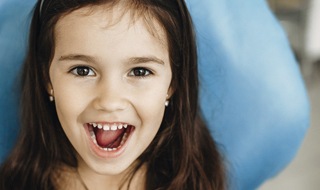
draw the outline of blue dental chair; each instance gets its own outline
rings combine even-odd
[[[268,8],[267,3],[263,0],[250,1],[236,0],[186,0],[194,21],[197,35],[199,54],[199,68],[201,87],[201,107],[211,131],[225,158],[228,171],[229,183],[229,189],[244,190],[256,189],[265,181],[278,173],[293,159],[309,125],[309,105],[306,92],[298,66],[285,35],[279,24]],[[0,0],[0,121],[0,164],[6,157],[15,141],[19,129],[18,114],[18,107],[19,89],[18,78],[21,66],[25,55],[31,11],[36,0]]]

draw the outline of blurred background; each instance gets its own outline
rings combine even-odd
[[[281,23],[287,34],[300,66],[308,92],[311,104],[311,126],[301,147],[296,157],[286,169],[272,179],[266,182],[259,190],[320,190],[320,0],[268,0],[269,5]]]

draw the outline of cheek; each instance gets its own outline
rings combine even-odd
[[[157,100],[155,99],[148,101],[147,100],[141,105],[140,103],[140,109],[138,108],[140,110],[139,113],[143,120],[146,121],[153,123],[161,123],[163,116],[165,107],[163,102],[163,98]]]
[[[136,104],[135,108],[139,118],[140,118],[141,124],[137,131],[139,137],[143,137],[137,141],[136,147],[143,147],[143,149],[147,148],[147,147],[152,141],[156,135],[160,127],[162,122],[165,109],[164,103],[163,100],[165,96],[157,96],[159,97],[152,96],[152,98],[145,98],[138,104]]]
[[[74,93],[70,93],[68,90],[64,89],[56,89],[55,100],[57,114],[61,125],[63,130],[68,138],[75,148],[81,146],[81,142],[86,138],[82,130],[82,125],[80,120],[79,119],[84,109],[84,100],[80,97],[83,97]]]
[[[167,89],[168,88],[165,87],[161,88],[155,88],[155,90],[146,92],[147,93],[142,94],[136,98],[135,102],[135,108],[139,116],[142,120],[143,124],[151,124],[156,127],[159,127],[162,121],[164,113],[165,107],[165,102],[167,94]]]
[[[63,127],[64,127],[65,124],[71,124],[77,122],[78,117],[84,109],[86,100],[84,99],[83,98],[82,93],[77,91],[76,89],[66,87],[62,88],[55,88],[55,101],[57,113],[60,121]]]

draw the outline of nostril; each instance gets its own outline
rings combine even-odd
[[[126,99],[128,92],[126,87],[122,80],[120,80],[118,75],[117,72],[111,72],[107,73],[100,77],[100,80],[96,83],[95,88],[90,90],[94,93],[94,105],[97,110],[110,112],[125,109],[127,105],[127,99]]]
[[[126,109],[127,105],[128,105],[127,100],[119,96],[120,97],[112,97],[108,96],[110,97],[99,97],[95,99],[93,104],[95,108],[96,109],[101,111],[105,111],[110,112],[122,110]]]

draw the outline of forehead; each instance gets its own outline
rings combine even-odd
[[[132,28],[140,30],[141,35],[149,35],[156,39],[163,47],[167,49],[168,44],[167,39],[165,28],[152,16],[153,14],[149,9],[145,9],[141,8],[136,10],[132,8],[119,5],[112,6],[104,5],[99,6],[90,6],[81,8],[61,16],[54,28],[55,41],[61,36],[61,32],[65,32],[68,28],[73,28],[75,33],[77,29],[81,29],[81,27],[86,25],[91,26],[100,30],[107,30],[112,31],[117,29],[119,33],[119,28],[124,32]]]

